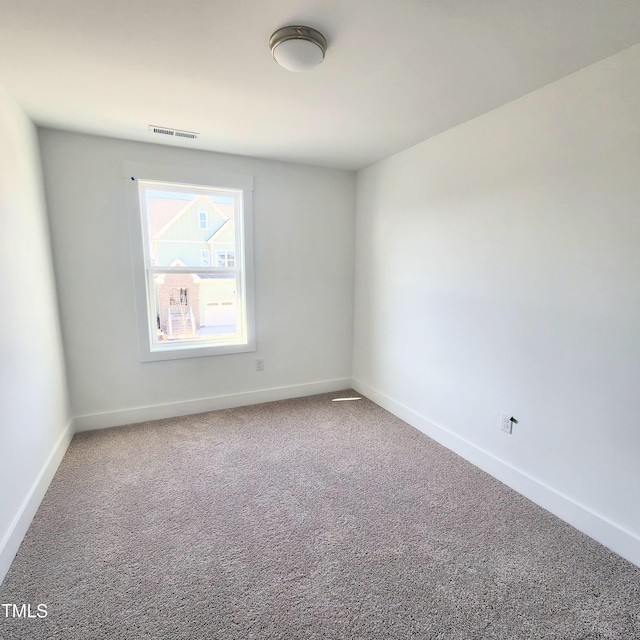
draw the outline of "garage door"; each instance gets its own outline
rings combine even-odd
[[[210,327],[227,326],[236,324],[236,305],[234,301],[215,301],[215,302],[206,302],[206,315],[205,320],[206,326]]]

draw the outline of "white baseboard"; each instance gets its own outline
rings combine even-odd
[[[1,585],[22,542],[44,496],[74,435],[72,420],[61,434],[22,503],[7,532],[0,542],[0,583]]]
[[[111,412],[83,415],[74,418],[74,432],[79,432],[125,425],[160,419],[207,412],[217,410],[306,396],[343,390],[350,388],[351,378],[343,378],[296,385],[291,385],[240,393],[223,395],[200,399],[148,406]]]
[[[499,480],[516,491],[634,564],[640,567],[640,538],[632,533],[554,489],[443,427],[435,423],[424,416],[359,380],[352,378],[351,387],[380,406]]]

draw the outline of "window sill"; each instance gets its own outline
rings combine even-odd
[[[243,344],[228,344],[210,345],[204,346],[200,345],[186,346],[161,348],[153,349],[141,347],[140,354],[140,360],[143,362],[149,362],[200,357],[227,355],[239,353],[256,352],[255,344],[251,343]]]

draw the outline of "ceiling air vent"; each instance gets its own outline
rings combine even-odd
[[[171,136],[189,139],[196,139],[200,133],[187,131],[173,129],[165,127],[161,127],[153,125],[149,125],[149,132],[162,135]]]

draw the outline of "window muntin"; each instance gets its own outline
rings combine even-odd
[[[205,350],[209,353],[227,353],[229,348],[251,349],[249,332],[246,287],[244,220],[244,190],[143,180],[138,180],[146,290],[146,307],[149,331],[148,346],[150,354],[167,354],[187,350]],[[220,251],[225,255],[224,264],[211,265],[211,254],[218,256]]]

